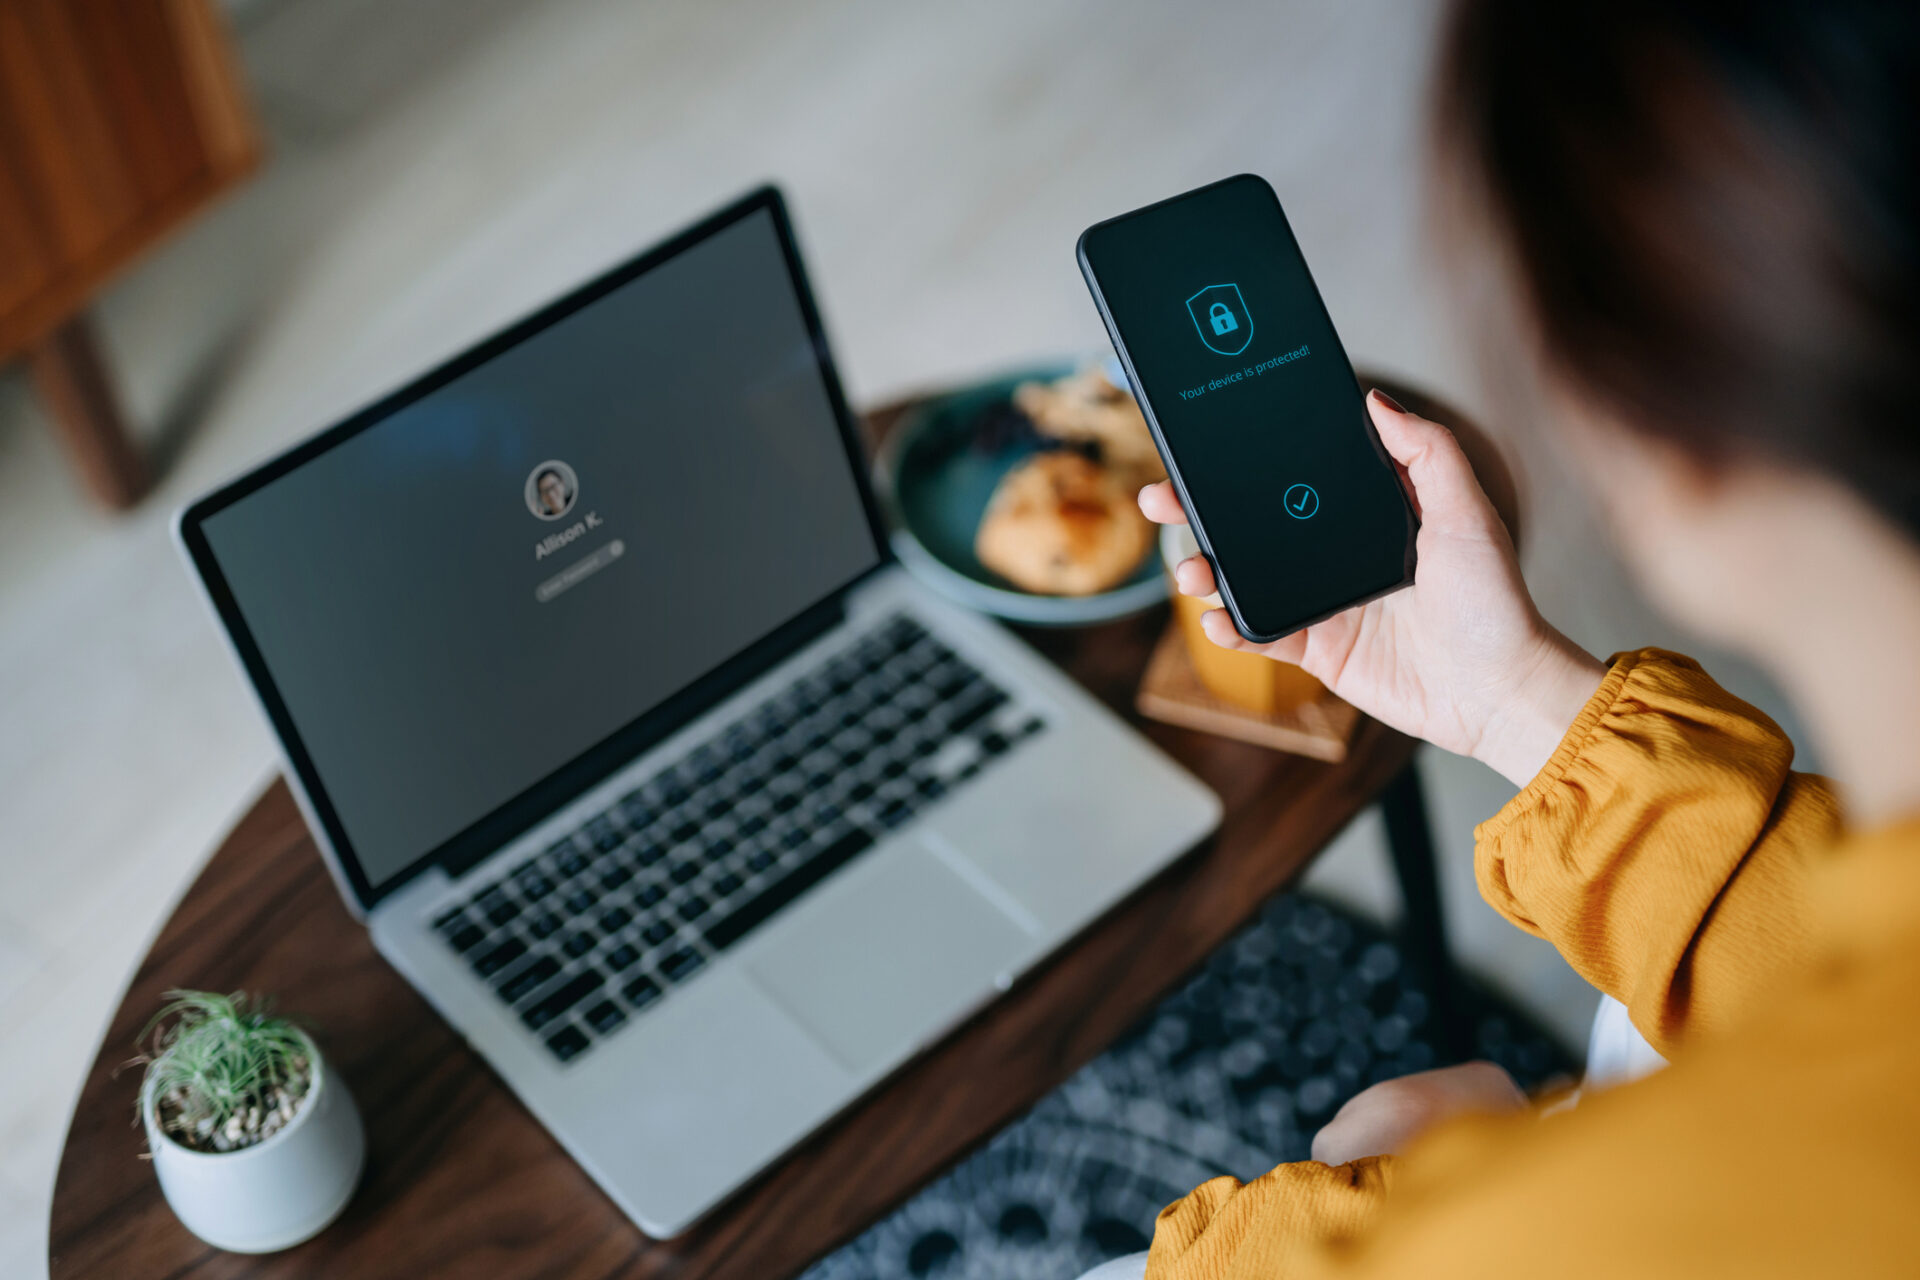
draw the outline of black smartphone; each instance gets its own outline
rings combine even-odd
[[[1260,177],[1241,174],[1100,223],[1085,231],[1077,244],[1080,266],[1145,415],[1166,468],[1237,631],[1252,642],[1271,641],[1413,581],[1417,520],[1371,422],[1361,390],[1274,190]]]

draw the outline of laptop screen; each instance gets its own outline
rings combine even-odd
[[[371,892],[876,565],[881,556],[828,366],[770,200],[470,367],[200,520],[201,536],[271,686]]]

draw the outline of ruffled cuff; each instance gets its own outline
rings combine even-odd
[[[1608,716],[1621,708],[1622,693],[1635,669],[1647,662],[1678,657],[1658,649],[1651,648],[1614,654],[1609,660],[1609,670],[1600,685],[1576,717],[1560,744],[1538,774],[1492,817],[1475,827],[1476,842],[1486,842],[1498,837],[1533,812],[1594,742]]]

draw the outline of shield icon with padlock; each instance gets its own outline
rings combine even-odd
[[[1238,355],[1247,348],[1253,335],[1254,323],[1236,283],[1209,285],[1189,298],[1186,305],[1201,340],[1209,349],[1226,356]]]

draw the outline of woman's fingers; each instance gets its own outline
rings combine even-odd
[[[1416,510],[1422,520],[1443,528],[1483,520],[1492,510],[1466,457],[1450,430],[1405,410],[1378,388],[1367,395],[1368,409],[1384,447],[1405,474],[1413,490]]]
[[[1144,487],[1138,494],[1138,504],[1148,519],[1159,524],[1174,525],[1187,523],[1185,513],[1181,507],[1169,481],[1160,481]]]
[[[1524,1094],[1507,1071],[1490,1062],[1477,1061],[1386,1080],[1354,1095],[1313,1138],[1311,1153],[1313,1160],[1336,1166],[1363,1157],[1397,1153],[1423,1132],[1456,1115],[1471,1113],[1497,1114],[1524,1110],[1528,1104]]]
[[[1209,562],[1202,556],[1194,556],[1180,562],[1174,570],[1175,585],[1183,595],[1200,598],[1212,595],[1218,588]]]
[[[1268,644],[1254,644],[1240,637],[1225,609],[1212,609],[1202,615],[1201,625],[1209,640],[1219,647],[1258,654],[1280,661],[1298,664],[1305,656],[1309,629],[1296,632]]]

